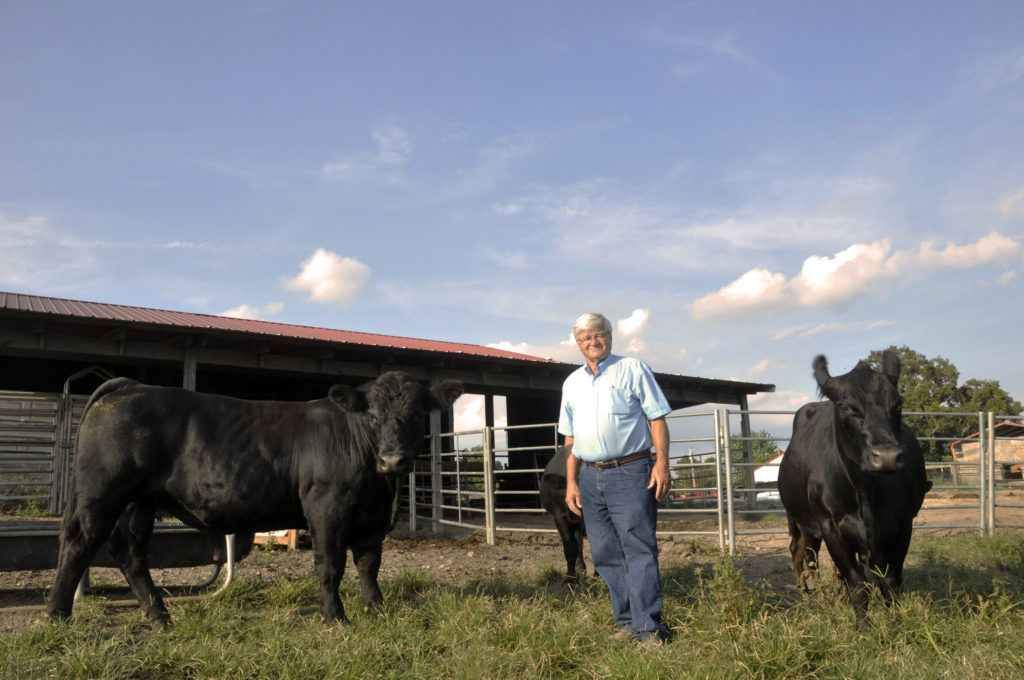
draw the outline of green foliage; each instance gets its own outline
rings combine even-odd
[[[906,346],[890,348],[902,361],[899,387],[905,412],[954,412],[975,413],[981,411],[993,411],[1002,415],[1019,415],[1023,406],[1001,388],[997,380],[969,379],[960,385],[960,372],[953,363],[941,356],[930,358]],[[950,439],[959,439],[978,431],[977,419],[971,417],[953,418],[942,416],[910,416],[905,419],[919,438],[939,438],[945,441],[921,441],[927,460],[950,460]],[[881,365],[882,350],[869,353],[867,362],[878,370]]]
[[[312,577],[251,585],[235,584],[221,596],[169,603],[176,624],[165,631],[153,630],[135,609],[107,609],[97,597],[81,601],[71,622],[36,621],[0,634],[0,677],[12,680],[41,678],[176,679],[237,678],[302,680],[328,678],[717,678],[1024,678],[1024,657],[1018,651],[1024,633],[1024,577],[1020,569],[1024,540],[1018,533],[1001,533],[989,539],[968,533],[950,536],[915,535],[907,565],[905,594],[890,608],[874,597],[869,612],[873,627],[859,632],[847,599],[829,569],[818,575],[819,588],[806,596],[794,590],[751,581],[740,558],[700,558],[701,566],[672,568],[664,571],[666,621],[674,631],[674,641],[654,649],[607,639],[613,628],[606,590],[597,579],[573,591],[557,584],[550,569],[528,570],[460,586],[441,583],[412,570],[382,581],[386,606],[377,618],[363,614],[355,582],[346,578],[341,594],[352,623],[326,625],[317,614],[318,590]],[[772,560],[788,571],[788,557],[762,554],[758,559]]]
[[[758,463],[765,463],[782,453],[778,444],[773,438],[773,435],[764,428],[752,433],[749,442],[753,455],[753,462]],[[739,459],[744,449],[744,440],[738,435],[731,435],[730,440],[730,452],[734,459]]]

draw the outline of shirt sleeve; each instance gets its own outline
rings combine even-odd
[[[574,436],[572,421],[572,407],[567,395],[567,390],[564,386],[561,402],[558,424],[558,432],[565,436]]]
[[[639,362],[640,368],[638,379],[638,389],[641,407],[648,420],[654,420],[665,416],[671,413],[672,409],[658,384],[650,367],[645,362]]]

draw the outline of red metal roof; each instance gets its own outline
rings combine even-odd
[[[58,316],[122,321],[135,324],[148,324],[202,330],[249,333],[307,340],[354,344],[377,347],[460,354],[483,357],[522,360],[547,363],[552,360],[483,346],[302,326],[272,322],[241,319],[214,315],[181,312],[4,292],[0,291],[0,309],[30,312]]]

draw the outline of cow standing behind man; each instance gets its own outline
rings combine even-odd
[[[788,517],[792,559],[798,584],[804,580],[803,567],[815,568],[821,541],[825,543],[853,604],[859,626],[867,624],[868,584],[876,584],[889,602],[897,596],[902,586],[903,566],[911,538],[913,522],[932,483],[926,477],[923,453],[912,431],[902,422],[902,401],[897,389],[901,361],[893,351],[884,352],[880,373],[861,360],[848,374],[830,377],[824,355],[813,360],[814,377],[827,401],[806,404],[795,413],[792,438],[780,465],[778,480],[779,493]]]
[[[567,462],[568,448],[558,447],[555,454],[545,467],[539,484],[539,494],[542,507],[551,515],[562,543],[563,551],[567,566],[567,579],[573,582],[586,575],[586,566],[583,555],[583,540],[586,534],[583,517],[570,511],[565,499],[567,483]]]
[[[107,381],[88,400],[78,433],[70,497],[62,521],[59,561],[48,610],[52,617],[69,617],[77,584],[103,542],[114,533],[109,546],[143,610],[156,622],[167,623],[167,610],[150,576],[145,552],[157,510],[168,512],[196,528],[235,533],[306,527],[311,531],[315,565],[321,585],[321,613],[326,620],[346,618],[338,591],[349,549],[359,576],[363,605],[370,612],[382,600],[377,580],[383,540],[397,519],[401,475],[408,472],[421,449],[430,409],[447,408],[462,392],[461,384],[449,380],[429,391],[405,373],[391,372],[378,377],[365,393],[345,385],[334,385],[325,398],[309,402],[250,401],[174,388],[147,386],[122,377]]]

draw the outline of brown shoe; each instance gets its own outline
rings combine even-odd
[[[631,632],[624,628],[619,628],[613,633],[608,636],[608,640],[612,642],[622,642],[631,640],[633,636]]]

